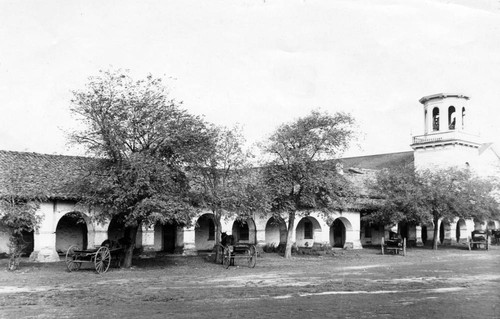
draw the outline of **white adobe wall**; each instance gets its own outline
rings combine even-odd
[[[442,169],[454,166],[460,168],[467,168],[466,161],[471,165],[477,161],[478,155],[478,148],[466,147],[459,145],[447,145],[445,146],[440,146],[430,147],[423,149],[418,149],[414,151],[414,164],[417,169],[430,169],[435,168]]]
[[[0,225],[0,254],[5,253],[9,253],[9,249],[8,245],[9,243],[9,235],[7,231],[4,227]]]

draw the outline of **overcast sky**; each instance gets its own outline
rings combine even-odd
[[[245,136],[251,143],[264,139],[281,123],[290,121],[315,109],[351,112],[358,121],[360,140],[346,155],[365,155],[410,150],[411,135],[423,134],[423,108],[417,101],[423,96],[441,92],[466,94],[471,97],[468,115],[472,117],[485,141],[500,141],[500,5],[498,0],[352,0],[340,1],[322,0],[102,1],[0,1],[0,149],[58,154],[78,154],[75,150],[67,147],[65,132],[75,126],[69,112],[71,90],[82,89],[89,76],[96,75],[99,69],[126,68],[140,78],[149,73],[166,78],[173,97],[181,101],[194,114],[205,115],[207,120],[224,125],[243,124]]]

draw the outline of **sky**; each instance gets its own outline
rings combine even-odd
[[[201,1],[188,0],[104,1],[0,1],[0,149],[51,154],[82,155],[80,150],[67,145],[67,133],[78,126],[69,111],[73,91],[83,89],[88,79],[102,69],[128,69],[138,78],[151,74],[164,78],[172,97],[182,102],[190,112],[217,124],[229,126],[239,123],[249,143],[262,141],[280,125],[317,110],[333,113],[340,111],[351,113],[357,120],[358,140],[343,156],[354,156],[409,151],[412,135],[423,134],[423,107],[418,101],[421,97],[441,92],[465,94],[471,98],[467,115],[485,141],[500,144],[500,6],[500,0],[259,0],[223,0]]]

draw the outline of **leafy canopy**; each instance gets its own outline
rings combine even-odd
[[[86,191],[86,201],[95,206],[99,206],[96,217],[101,219],[118,216],[127,224],[136,226],[142,222],[148,223],[176,221],[187,223],[194,212],[190,204],[189,185],[184,168],[199,157],[198,149],[207,144],[208,132],[206,124],[201,118],[191,115],[181,108],[181,104],[170,98],[162,80],[149,75],[145,79],[134,80],[127,71],[117,70],[115,71],[101,71],[98,76],[91,77],[84,90],[74,92],[71,110],[82,123],[83,129],[72,133],[71,140],[82,146],[92,155],[103,159],[83,178],[81,188]]]
[[[333,159],[337,157],[347,148],[354,137],[354,119],[347,113],[337,113],[333,115],[314,111],[308,115],[291,123],[281,125],[271,136],[268,142],[263,145],[263,150],[270,160],[265,169],[266,180],[268,185],[268,189],[272,190],[273,207],[276,212],[285,212],[296,211],[300,209],[312,209],[323,210],[340,209],[351,196],[352,190],[348,181],[339,172]]]

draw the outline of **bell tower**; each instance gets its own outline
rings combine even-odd
[[[459,94],[452,94],[441,93],[422,97],[419,101],[423,106],[424,135],[413,136],[411,147],[414,151],[415,168],[444,168],[454,166],[460,168],[468,167],[478,156],[478,150],[481,145],[480,139],[478,135],[471,133],[471,127],[468,119],[469,109],[469,97]]]

